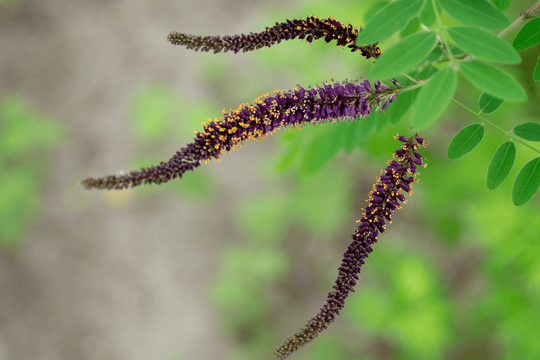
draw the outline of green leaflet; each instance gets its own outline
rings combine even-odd
[[[420,90],[415,101],[415,106],[412,118],[412,125],[416,132],[427,128],[439,118],[448,106],[456,89],[457,83],[457,77],[451,68],[445,68],[437,72]]]
[[[396,124],[402,118],[411,106],[413,102],[413,95],[411,90],[407,92],[403,93],[396,97],[393,102],[389,105],[385,111],[385,116],[388,117],[390,124]]]
[[[367,23],[358,36],[356,43],[357,46],[363,46],[368,45],[385,40],[407,25],[408,21],[419,12],[422,7],[424,0],[409,0],[405,1],[396,1],[387,5],[370,18]]]
[[[519,206],[526,204],[535,194],[540,186],[540,157],[538,157],[525,164],[518,174],[515,180],[512,191],[512,198],[514,205]]]
[[[461,157],[465,155],[474,149],[481,141],[483,137],[484,133],[484,127],[480,124],[474,124],[467,126],[458,132],[451,141],[447,153],[448,158],[452,159],[456,159]]]
[[[540,141],[540,123],[528,122],[516,126],[513,131],[516,135],[526,140],[538,142]]]
[[[482,112],[482,113],[487,114],[491,113],[495,111],[501,106],[504,101],[504,100],[499,99],[492,96],[485,92],[480,96],[479,101],[479,107]]]
[[[489,190],[494,190],[505,181],[509,174],[513,166],[516,156],[516,147],[512,141],[507,141],[498,148],[493,157],[488,168],[486,183]]]
[[[491,0],[492,3],[496,6],[502,11],[506,10],[510,5],[512,1],[513,0]]]
[[[530,47],[534,46],[540,42],[540,18],[535,18],[526,23],[520,31],[516,36],[512,45],[517,50],[523,50]]]
[[[514,48],[507,42],[488,31],[470,26],[458,26],[447,28],[451,37],[458,46],[466,52],[480,59],[496,63],[515,64],[521,62],[520,56]]]
[[[500,10],[486,0],[439,0],[440,3],[445,10],[454,18],[465,24],[472,25],[488,29],[496,30],[505,28],[509,26],[510,22],[507,16]]]
[[[461,70],[466,79],[477,88],[490,94],[498,98],[510,101],[514,101],[518,102],[527,100],[527,96],[525,91],[519,83],[510,75],[504,71],[492,65],[476,61],[460,63]]]
[[[382,54],[370,70],[368,76],[370,80],[384,80],[391,78],[409,70],[420,64],[428,55],[433,47],[435,46],[436,36],[434,32],[422,32],[409,35],[391,47]]]
[[[400,37],[403,38],[407,36],[417,32],[420,28],[420,21],[418,17],[412,17],[408,23],[405,28],[403,28],[400,32]]]

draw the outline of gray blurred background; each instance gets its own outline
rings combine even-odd
[[[165,196],[148,197],[131,207],[131,191],[103,193],[75,188],[81,178],[131,170],[125,166],[136,143],[130,131],[129,108],[134,89],[148,82],[159,81],[171,83],[179,96],[190,96],[192,100],[225,96],[203,82],[197,68],[197,53],[166,43],[167,34],[173,30],[197,34],[235,34],[254,26],[255,14],[270,3],[284,5],[284,1],[203,0],[195,1],[109,1],[25,0],[0,8],[0,92],[13,91],[23,95],[43,111],[60,119],[68,135],[66,143],[48,156],[48,176],[42,186],[44,215],[33,226],[21,244],[0,251],[0,360],[37,359],[203,359],[224,358],[228,345],[217,329],[216,315],[207,299],[207,284],[216,274],[216,255],[222,245],[234,240],[237,235],[228,218],[221,215],[229,209],[230,200],[248,195],[264,182],[250,167],[259,152],[272,145],[272,138],[263,146],[254,146],[206,166],[220,182],[218,198],[203,203],[185,202]],[[168,158],[184,143],[172,141],[157,150]],[[234,106],[242,101],[227,93],[228,98],[220,106]],[[249,66],[245,57],[236,60],[238,69]],[[205,116],[220,116],[215,112]]]

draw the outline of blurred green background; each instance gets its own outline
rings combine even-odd
[[[399,145],[391,136],[410,133],[407,114],[398,124],[389,124],[383,115],[373,115],[364,122],[322,125],[280,132],[264,141],[251,143],[168,184],[110,192],[86,191],[76,186],[83,177],[125,172],[165,161],[193,137],[193,131],[202,129],[201,122],[270,91],[366,76],[371,61],[320,40],[311,44],[296,39],[250,53],[197,53],[166,43],[166,35],[173,30],[202,35],[258,32],[275,23],[312,14],[361,25],[375,1],[202,1],[197,2],[129,1],[18,1],[1,2],[0,75],[0,359],[273,359],[273,348],[300,328],[323,305],[373,182]],[[455,162],[446,159],[446,149],[455,132],[477,120],[452,104],[438,123],[421,135],[430,142],[424,153],[428,167],[422,170],[408,205],[398,211],[364,266],[355,292],[350,295],[340,318],[315,340],[289,358],[295,359],[540,359],[540,201],[538,195],[519,209],[512,205],[510,180],[494,191],[486,190],[485,177],[490,158],[505,137],[489,129],[479,148]],[[539,121],[539,85],[532,80],[532,71],[540,52],[537,46],[521,52],[523,63],[505,68],[523,83],[530,100],[526,103],[506,103],[489,118],[507,130],[524,121]],[[480,93],[461,79],[456,98],[475,109]],[[521,146],[510,178],[535,154]],[[506,12],[513,21],[532,2],[515,0]],[[380,45],[382,51],[398,39],[398,35]]]

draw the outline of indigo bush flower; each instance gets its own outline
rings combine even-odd
[[[395,137],[405,143],[394,153],[394,159],[389,162],[387,167],[377,181],[369,195],[368,200],[369,204],[364,211],[363,217],[358,221],[360,224],[352,236],[353,240],[344,254],[342,262],[339,268],[339,274],[334,286],[335,290],[329,293],[327,300],[316,316],[309,320],[305,326],[277,348],[275,353],[281,360],[316,337],[334,321],[336,316],[344,306],[344,302],[350,292],[354,292],[354,287],[364,261],[372,251],[372,245],[377,242],[378,234],[384,232],[386,228],[386,221],[391,222],[393,210],[401,208],[401,203],[407,203],[402,191],[411,194],[411,186],[417,174],[416,165],[425,166],[420,155],[416,151],[420,145],[425,145],[423,139],[418,137],[405,138],[404,136]]]
[[[327,43],[333,40],[337,40],[337,47],[343,47],[348,46],[352,52],[359,51],[367,59],[372,58],[378,58],[381,52],[377,44],[359,47],[355,44],[359,31],[355,25],[354,27],[349,23],[346,25],[334,18],[324,19],[320,19],[315,16],[311,16],[304,20],[288,20],[282,23],[278,23],[274,26],[261,33],[254,33],[229,36],[198,36],[175,32],[169,33],[168,40],[175,45],[185,45],[189,49],[208,51],[213,50],[215,54],[223,50],[226,52],[230,50],[236,53],[241,50],[244,52],[259,49],[266,46],[269,47],[284,40],[295,39],[295,38],[304,39],[309,43],[320,38],[324,38]]]
[[[384,110],[388,104],[392,102],[396,95],[396,89],[401,86],[393,80],[395,87],[388,87],[376,81],[373,89],[368,80],[362,82],[354,81],[336,82],[306,89],[300,86],[293,90],[277,90],[270,94],[262,95],[250,104],[242,104],[236,109],[224,114],[222,118],[204,124],[204,133],[197,132],[194,141],[179,151],[167,162],[137,171],[132,171],[128,174],[119,176],[112,175],[101,178],[86,178],[82,183],[85,188],[122,189],[148,183],[160,184],[181,176],[186,172],[213,158],[219,159],[223,151],[231,152],[247,139],[259,140],[277,131],[290,127],[301,127],[308,124],[314,124],[340,120],[352,120],[365,117],[371,113],[373,106],[379,110]]]
[[[403,89],[396,80],[390,80],[394,86],[389,87],[376,80],[373,85],[368,81],[349,81],[335,82],[324,83],[320,86],[304,88],[299,85],[294,90],[279,90],[260,96],[250,104],[243,103],[236,110],[224,111],[222,117],[213,121],[203,122],[204,132],[196,132],[194,140],[178,151],[167,162],[119,176],[111,175],[100,178],[88,178],[82,181],[84,188],[123,189],[143,184],[161,184],[178,177],[214,158],[219,159],[223,152],[230,152],[247,140],[260,140],[277,131],[288,128],[300,128],[309,124],[363,119],[374,110],[383,111]],[[396,137],[404,143],[382,173],[369,196],[368,204],[353,236],[353,240],[344,255],[334,287],[320,311],[301,329],[277,348],[275,354],[280,358],[284,358],[316,337],[333,322],[343,307],[345,299],[355,286],[361,266],[370,253],[379,233],[385,232],[386,221],[391,222],[392,212],[406,202],[403,192],[411,194],[411,186],[416,176],[416,165],[425,166],[416,150],[425,142],[416,136],[410,138]],[[366,58],[378,58],[381,52],[376,43],[362,48],[355,45],[359,30],[350,24],[346,25],[333,18],[323,19],[311,16],[304,20],[288,20],[257,34],[226,36],[197,36],[173,32],[169,33],[168,40],[175,45],[184,45],[189,49],[205,51],[250,51],[294,38],[305,39],[309,42],[324,37],[327,43],[335,39],[339,47],[348,46],[353,52],[358,51]]]

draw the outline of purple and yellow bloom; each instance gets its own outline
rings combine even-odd
[[[335,290],[329,293],[325,304],[315,316],[308,321],[306,325],[276,348],[275,354],[282,359],[313,339],[333,322],[344,306],[344,302],[350,292],[353,292],[361,267],[366,259],[373,250],[372,246],[377,242],[378,234],[384,232],[386,228],[386,221],[391,222],[394,210],[401,208],[401,204],[407,203],[403,192],[411,194],[411,186],[417,175],[415,164],[425,166],[420,155],[416,152],[420,145],[425,145],[424,140],[418,137],[406,138],[402,136],[395,138],[405,143],[396,152],[386,169],[382,171],[368,198],[369,203],[364,212],[362,218],[358,221],[360,224],[352,236],[353,240],[344,254],[337,279],[333,287]]]
[[[230,50],[236,53],[241,50],[244,52],[259,49],[265,46],[269,47],[284,40],[299,38],[304,39],[309,43],[323,37],[327,43],[333,40],[337,40],[337,47],[349,47],[352,52],[359,51],[367,59],[372,58],[378,58],[381,52],[376,44],[360,47],[355,44],[360,30],[348,22],[347,26],[335,18],[321,19],[315,16],[310,16],[305,20],[288,20],[282,23],[278,23],[262,32],[229,36],[199,36],[175,32],[171,32],[168,37],[168,41],[175,45],[183,45],[190,49],[205,51],[213,50],[215,54],[221,51],[226,52]]]
[[[288,128],[297,128],[305,125],[364,118],[370,114],[373,108],[383,110],[392,102],[400,85],[394,81],[395,87],[388,87],[378,82],[374,82],[374,89],[366,79],[364,82],[352,81],[336,82],[306,89],[300,86],[293,90],[277,90],[272,93],[263,95],[253,101],[253,104],[241,104],[237,109],[227,112],[219,119],[203,123],[204,132],[197,132],[194,141],[178,151],[168,162],[119,176],[112,175],[100,178],[87,178],[81,182],[85,188],[120,189],[151,183],[160,184],[181,176],[186,172],[213,158],[218,159],[224,151],[229,152],[240,146],[246,139],[259,140],[277,131]]]

